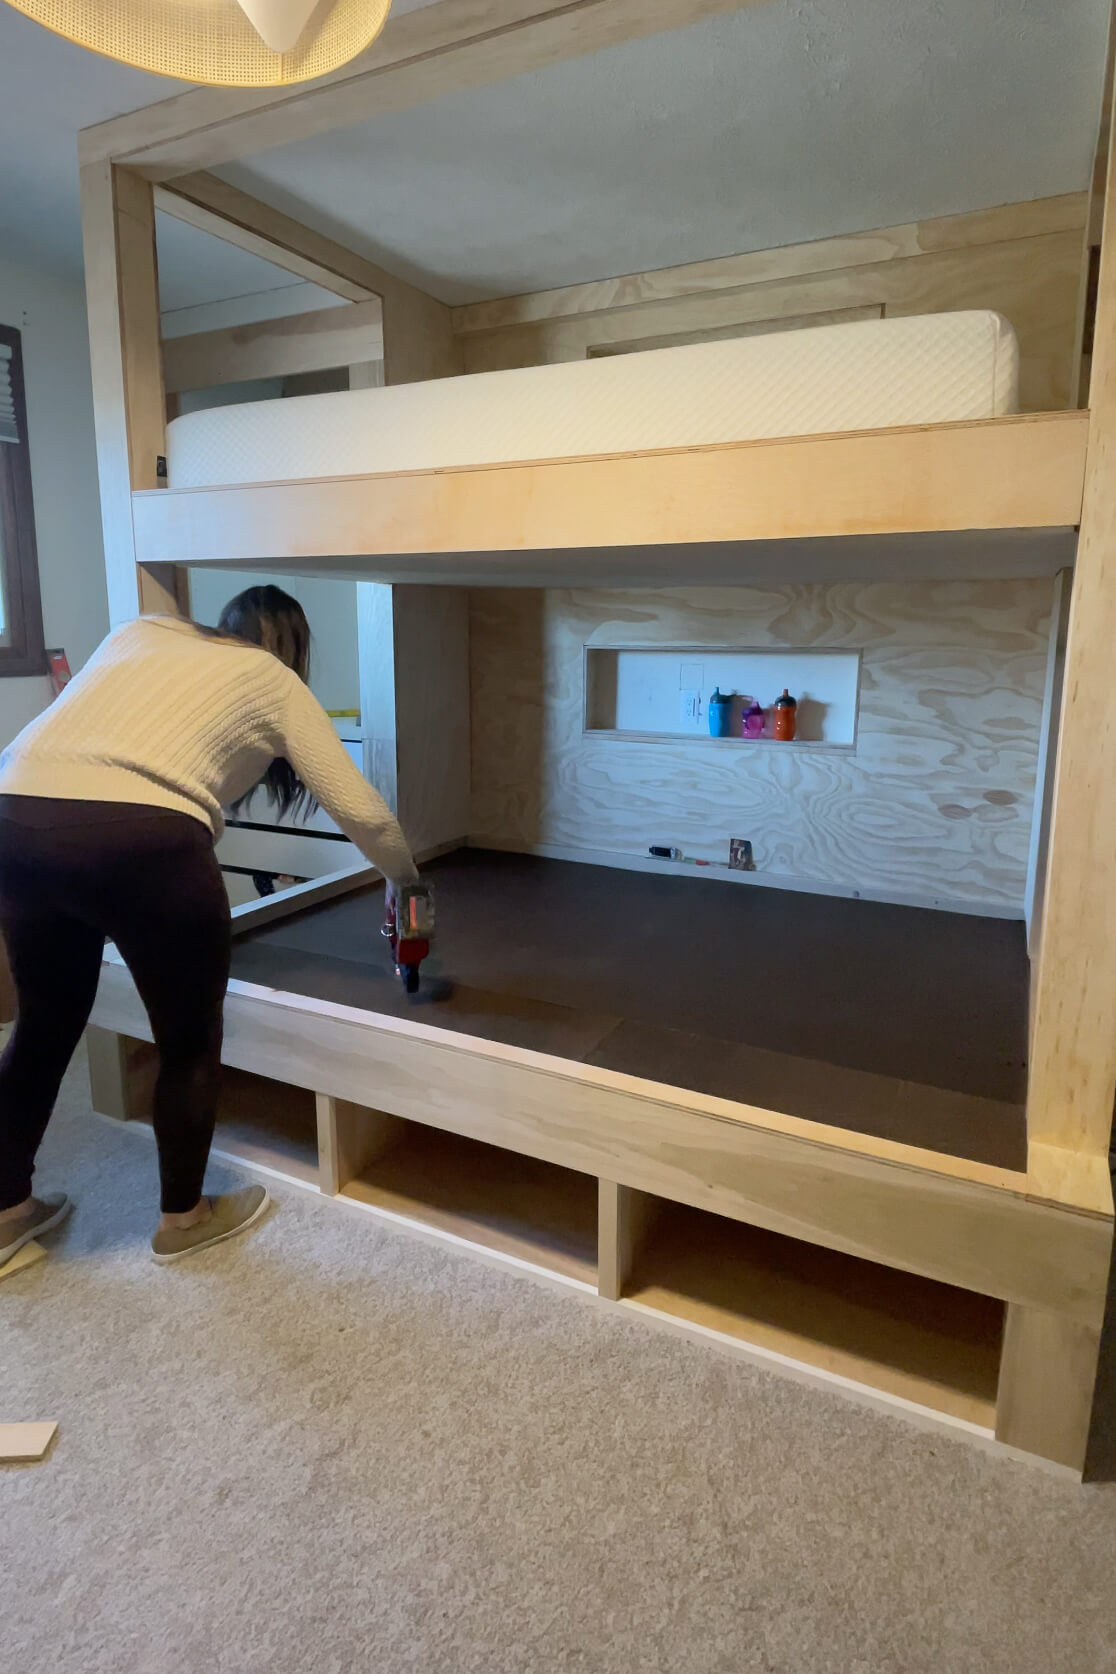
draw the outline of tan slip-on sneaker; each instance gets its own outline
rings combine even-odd
[[[261,1220],[272,1202],[264,1186],[254,1185],[241,1190],[211,1198],[211,1216],[191,1228],[159,1230],[152,1238],[153,1259],[159,1264],[168,1264],[242,1233]]]
[[[13,1258],[20,1249],[33,1240],[55,1229],[69,1214],[73,1206],[71,1201],[64,1193],[53,1193],[33,1200],[33,1207],[29,1216],[0,1224],[0,1269]]]

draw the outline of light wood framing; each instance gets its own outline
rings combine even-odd
[[[257,154],[272,145],[286,144],[398,111],[732,11],[763,0],[539,0],[440,0],[435,4],[390,19],[373,48],[356,62],[309,86],[239,90],[199,88],[83,131],[80,142],[82,162],[116,159],[155,180]]]
[[[165,401],[160,350],[158,287],[153,195],[149,184],[108,161],[87,165],[81,172],[84,251],[95,425],[110,619],[115,626],[142,611],[175,613],[186,607],[185,581],[161,556],[147,564],[136,554],[132,518],[132,491],[156,487],[158,458],[165,453]]]
[[[344,556],[362,558],[362,574],[383,576],[383,560],[403,555],[539,553],[578,549],[663,547],[935,532],[1059,529],[1074,526],[1080,515],[1087,415],[1064,413],[543,462],[136,494],[133,506],[140,559],[159,553],[179,564],[285,562]],[[511,572],[530,585],[531,568],[521,562]]]
[[[396,812],[416,852],[458,845],[468,833],[470,817],[470,777],[468,607],[465,591],[451,588],[394,587],[363,581],[357,587],[358,638],[365,773]]]
[[[1099,1327],[1112,1237],[1106,1216],[1034,1196],[1028,1176],[927,1152],[601,1070],[420,1025],[233,982],[226,1009],[225,1063],[313,1090],[453,1132],[873,1261]],[[127,972],[111,961],[104,970],[94,1018],[98,1026],[141,1039],[151,1038],[143,1009]]]
[[[620,1300],[628,1289],[636,1262],[662,1206],[661,1199],[603,1178],[598,1181],[599,1199],[599,1292],[605,1299]]]
[[[454,310],[454,331],[466,337],[519,326],[605,313],[726,290],[732,291],[794,279],[836,273],[944,252],[1078,232],[1085,226],[1086,193],[1069,194],[784,246],[461,306]]]
[[[379,297],[382,305],[383,344],[387,383],[400,383],[455,374],[463,369],[449,308],[391,273],[214,176],[202,173],[179,178],[158,194],[157,208],[354,302]]]
[[[1033,1140],[1088,1154],[1105,1155],[1111,1138],[1116,1077],[1116,887],[1112,840],[1116,825],[1116,692],[1111,677],[1112,646],[1116,637],[1116,241],[1113,237],[1114,178],[1111,144],[1091,377],[1091,402],[1083,504],[1065,658],[1064,690],[1051,812],[1051,830],[1030,1066],[1029,1131]]]
[[[1058,736],[1064,680],[1065,655],[1073,574],[1066,569],[1055,576],[1039,741],[1024,908],[1027,926],[1028,950],[1036,974],[1041,935]]]
[[[458,308],[452,316],[468,372],[582,359],[589,356],[864,319],[977,308],[999,311],[1012,323],[1020,348],[1020,406],[1023,411],[1051,411],[1073,405],[1080,327],[1080,277],[1087,196],[1077,193],[695,263]]]
[[[509,1245],[478,1235],[476,1243],[598,1290],[615,1305],[678,1313],[687,1280],[678,1265],[631,1295],[639,1250],[653,1257],[662,1206],[705,1211],[752,1230],[757,1263],[772,1237],[926,1282],[989,1298],[1006,1319],[997,1390],[987,1390],[988,1340],[975,1384],[954,1356],[954,1391],[937,1405],[962,1421],[1081,1472],[1114,1229],[1106,1156],[1116,1082],[1116,900],[1111,851],[1116,819],[1116,698],[1108,675],[1116,617],[1116,267],[1109,160],[1088,411],[1037,411],[991,421],[476,468],[172,492],[156,489],[166,413],[154,230],[158,207],[331,290],[371,317],[380,298],[385,381],[396,383],[861,311],[1001,306],[1023,340],[1025,407],[1061,408],[1077,388],[1089,293],[1080,254],[1098,235],[1098,195],[1078,194],[456,310],[205,171],[269,146],[387,112],[735,9],[740,0],[509,0],[443,0],[390,23],[371,55],[315,87],[231,93],[203,88],[89,131],[82,138],[82,200],[100,478],[112,620],[185,604],[178,565],[305,567],[381,581],[471,582],[485,553],[488,579],[541,583],[609,548],[629,583],[694,580],[687,554],[749,554],[760,563],[843,560],[853,544],[883,552],[952,536],[1044,552],[1037,573],[1052,573],[1080,524],[1053,786],[1045,890],[1035,869],[1041,948],[1036,978],[1027,1170],[1006,1171],[427,1027],[233,982],[227,1007],[226,1063],[315,1094],[322,1186],[397,1216],[409,1189],[376,1165],[402,1167],[417,1129],[516,1154],[592,1185],[596,1251],[549,1256],[548,1235]],[[128,973],[109,956],[92,1022],[96,1100],[117,1115],[135,1113],[134,1056],[120,1042],[150,1038],[146,1017]],[[801,1319],[823,1320],[829,1276],[811,1266],[796,1330],[732,1323],[718,1298],[688,1311],[692,1324],[869,1384],[872,1353],[804,1343]],[[429,719],[413,699],[385,736],[398,796],[413,795],[427,841],[453,841],[468,801],[467,764],[452,748],[453,792],[429,801],[414,756]],[[387,618],[393,645],[439,643],[442,703],[462,692],[463,603],[424,601],[417,594]],[[315,882],[237,913],[251,925],[352,887],[363,871]],[[925,1366],[879,1377],[886,1393],[934,1405]],[[366,339],[344,348],[346,364],[379,364]],[[441,1227],[471,1242],[470,1213]]]
[[[1008,1307],[1001,1367],[996,1419],[996,1438],[1010,1445],[1080,1470],[1086,1457],[1095,1387],[1100,1336],[1099,1328],[1017,1304]]]

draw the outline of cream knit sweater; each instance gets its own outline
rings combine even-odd
[[[274,757],[284,756],[348,838],[394,883],[411,879],[416,873],[403,833],[385,803],[354,766],[326,713],[300,679],[267,651],[206,636],[189,623],[169,616],[136,619],[112,633],[55,702],[23,731],[0,756],[0,794],[146,804],[180,811],[207,823],[218,837],[224,825],[222,810],[256,784]]]

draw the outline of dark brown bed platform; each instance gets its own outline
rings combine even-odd
[[[424,969],[428,994],[439,975],[455,984],[446,1000],[407,1000],[395,978],[381,937],[382,889],[376,885],[271,922],[236,941],[232,974],[248,982],[402,1018],[813,1120],[1007,1168],[1026,1167],[1025,1097],[1028,964],[1022,923],[683,876],[675,877],[477,849],[463,849],[434,861],[425,871],[436,887],[439,930],[435,955]]]

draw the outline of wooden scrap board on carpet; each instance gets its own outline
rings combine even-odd
[[[0,1463],[14,1463],[39,1460],[44,1457],[58,1428],[57,1421],[0,1423]]]
[[[34,1240],[23,1246],[18,1252],[5,1263],[0,1266],[0,1280],[12,1276],[44,1259],[47,1253],[45,1248]]]

